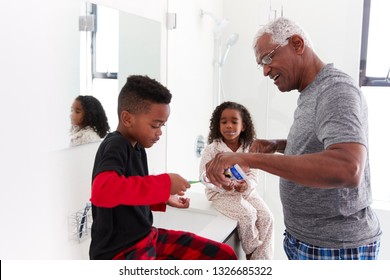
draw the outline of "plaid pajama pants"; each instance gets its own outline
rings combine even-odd
[[[376,241],[367,245],[362,246],[354,248],[343,248],[339,249],[319,247],[315,246],[302,242],[298,240],[286,231],[284,241],[284,249],[287,256],[289,260],[377,260],[380,246],[380,241]]]
[[[236,260],[237,257],[234,251],[229,245],[204,238],[195,234],[187,232],[162,229],[153,227],[149,234],[137,243],[116,255],[113,259],[116,260],[178,260]]]

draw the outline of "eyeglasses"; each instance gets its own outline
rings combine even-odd
[[[258,69],[261,69],[264,65],[268,65],[272,63],[272,58],[276,50],[284,44],[282,43],[277,46],[270,52],[262,58],[260,63],[258,65]],[[286,39],[287,40],[289,40],[290,37]]]

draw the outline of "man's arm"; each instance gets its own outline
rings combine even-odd
[[[261,153],[273,153],[277,152],[280,153],[284,153],[286,146],[287,142],[286,139],[265,140],[263,139],[256,139],[252,144],[250,148],[250,152]]]
[[[226,184],[227,179],[223,176],[223,170],[236,163],[245,168],[257,168],[280,177],[290,180],[302,185],[320,188],[340,188],[344,187],[351,188],[359,186],[365,165],[367,152],[365,146],[357,143],[343,143],[332,145],[323,152],[303,155],[286,155],[262,153],[223,153],[219,154],[211,161],[207,164],[207,176],[211,182],[217,185]]]

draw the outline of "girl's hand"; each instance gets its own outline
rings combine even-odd
[[[233,182],[233,181],[228,185],[222,185],[222,188],[227,191],[232,191],[234,189]]]
[[[166,203],[166,204],[172,207],[179,208],[188,208],[190,203],[190,199],[188,198],[183,197],[181,196],[171,195]]]
[[[248,185],[246,181],[244,180],[240,180],[242,181],[236,181],[236,184],[234,186],[235,191],[240,192],[240,193],[244,192],[248,189]]]

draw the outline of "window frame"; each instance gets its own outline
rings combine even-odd
[[[96,69],[96,62],[97,58],[96,51],[96,44],[97,46],[96,38],[97,28],[95,28],[91,33],[91,40],[92,44],[91,48],[92,56],[91,64],[92,70],[92,79],[118,79],[118,73],[116,72],[98,72]],[[92,4],[92,12],[91,12],[94,17],[95,21],[95,26],[97,25],[97,21],[98,13],[97,4]]]
[[[367,60],[368,44],[369,26],[370,20],[371,4],[371,0],[364,0],[363,14],[362,31],[361,50],[360,61],[360,65],[359,86],[373,86],[386,87],[390,87],[390,67],[387,76],[377,77],[367,76],[366,73]]]

